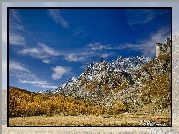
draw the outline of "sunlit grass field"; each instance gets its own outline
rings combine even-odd
[[[22,117],[24,118],[20,117],[10,118],[9,121],[9,126],[145,126],[145,124],[141,121],[144,120],[149,120],[154,121],[158,123],[165,122],[169,125],[171,126],[171,115],[169,114],[164,113],[162,114],[149,114],[143,115],[133,114],[129,114],[111,115],[101,115],[97,116],[93,115],[87,115],[69,116],[65,116],[55,115],[51,117],[44,116],[40,116]]]

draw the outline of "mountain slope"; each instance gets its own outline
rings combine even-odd
[[[148,62],[148,59],[144,57],[134,57],[124,58],[120,56],[114,60],[110,63],[104,60],[100,62],[94,63],[96,62],[91,63],[79,77],[72,82],[74,83],[70,83],[71,86],[67,86],[65,85],[69,85],[69,81],[65,84],[60,85],[60,87],[53,92],[57,92],[68,95],[77,96],[88,98],[92,98],[97,97],[95,98],[101,97],[105,97],[110,95],[119,90],[121,90],[125,87],[126,83],[130,84],[130,85],[134,83],[131,76],[129,72],[134,68],[135,68],[143,64]]]
[[[83,114],[90,115],[88,114],[99,115],[117,115],[124,112],[140,114],[144,114],[167,113],[167,114],[171,112],[171,56],[168,54],[163,54],[152,60],[133,69],[129,72],[122,71],[116,70],[110,66],[107,72],[105,67],[110,64],[108,64],[104,61],[100,63],[99,70],[97,74],[91,76],[92,78],[90,81],[83,78],[90,75],[86,72],[91,72],[87,68],[84,73],[77,79],[72,79],[68,81],[68,88],[64,88],[63,90],[54,90],[57,92],[53,94],[33,93],[28,91],[24,89],[20,89],[15,87],[9,87],[10,98],[9,103],[9,117],[23,116],[46,115],[50,116],[54,114],[67,115],[78,115]],[[132,79],[132,82],[129,80]]]
[[[166,110],[170,113],[171,107],[171,56],[168,54],[163,54],[165,55],[161,55],[148,63],[143,65],[140,70],[135,70],[131,72],[132,77],[133,76],[135,83],[133,86],[123,91],[122,98],[123,103],[127,103],[128,106],[132,108],[138,108],[138,106],[143,107],[148,107],[148,111],[145,112],[160,112]]]
[[[149,62],[149,58],[143,57],[134,57],[124,58],[121,56],[119,56],[114,60],[110,63],[104,60],[98,63],[91,63],[79,77],[68,86],[61,86],[54,91],[63,95],[64,95],[82,99],[93,100],[97,102],[101,105],[104,105],[109,108],[114,106],[118,104],[123,104],[127,106],[128,110],[134,109],[147,106],[148,109],[152,109],[159,112],[165,109],[169,111],[171,108],[171,55],[167,48],[167,53],[163,52],[157,57]],[[67,85],[69,85],[67,81]]]

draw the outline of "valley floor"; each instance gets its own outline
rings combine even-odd
[[[22,117],[9,118],[9,126],[151,126],[156,126],[153,124],[164,124],[164,126],[171,126],[171,115],[169,114],[163,113],[165,114],[154,114],[147,115],[127,114],[122,114],[114,116],[115,115],[99,115],[101,116],[90,115],[66,116],[55,115],[51,117],[39,116],[34,116],[22,118]],[[147,124],[148,121],[148,125]]]

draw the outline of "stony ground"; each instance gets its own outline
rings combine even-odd
[[[158,124],[164,123],[168,125],[172,124],[170,119],[171,115],[169,114],[147,115],[127,114],[120,114],[122,115],[113,116],[107,115],[97,116],[91,115],[85,116],[87,115],[71,116],[64,116],[54,115],[53,117],[37,116],[28,117],[22,118],[23,117],[10,118],[9,120],[10,124],[8,125],[13,126],[146,126],[146,121],[151,122],[155,122]]]

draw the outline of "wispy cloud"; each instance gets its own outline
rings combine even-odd
[[[79,37],[84,38],[86,35],[84,31],[80,26],[79,28],[78,28],[74,30],[73,31],[73,35],[72,33],[71,37]]]
[[[25,41],[26,41],[24,36],[21,34],[22,30],[24,33],[24,28],[21,22],[20,17],[19,11],[16,9],[10,9],[9,12],[9,19],[10,17],[9,24],[9,44],[14,45],[25,45]]]
[[[59,55],[62,55],[66,57],[63,59],[71,62],[82,62],[86,61],[85,62],[97,57],[107,58],[115,54],[113,53],[115,52],[109,52],[108,50],[112,49],[111,45],[110,44],[106,44],[104,45],[99,42],[95,42],[97,43],[92,43],[88,44],[82,48],[78,49],[80,50],[73,51],[73,53],[69,51],[70,52],[67,52],[63,53],[59,52]]]
[[[78,53],[78,55],[72,54],[69,54],[65,55],[65,60],[76,62],[80,61],[84,61],[85,57],[81,55],[81,57]]]
[[[149,39],[144,39],[146,40],[141,41],[141,45],[139,46],[142,48],[137,48],[142,51],[143,56],[145,56],[149,57],[154,58],[156,54],[156,48],[155,50],[156,46],[156,42],[164,43],[165,39],[171,36],[170,29],[171,28],[163,28],[159,30],[155,33],[154,34],[153,33]]]
[[[10,31],[14,32],[12,31],[16,30],[19,30],[24,31],[24,28],[21,21],[21,17],[19,13],[19,10],[17,9],[10,9],[9,12],[9,18],[10,16],[9,21],[10,22],[9,25]]]
[[[19,53],[24,55],[26,54],[32,56],[34,58],[42,59],[42,62],[46,63],[50,63],[50,60],[47,58],[50,58],[52,56],[58,56],[58,52],[57,52],[52,48],[51,48],[46,45],[42,43],[38,43],[38,47],[28,48],[24,48],[24,49],[19,51]]]
[[[20,63],[15,61],[10,61],[9,65],[9,69],[12,70],[20,71],[29,72],[29,70],[24,67],[25,66]]]
[[[109,44],[103,45],[99,42],[95,42],[97,43],[91,43],[86,46],[86,48],[87,50],[98,51],[108,50],[111,49],[110,45]]]
[[[41,61],[47,64],[51,63],[50,62],[50,60],[46,59],[44,59]]]
[[[105,53],[101,55],[102,58],[106,58],[112,55],[112,53]]]
[[[23,36],[19,35],[18,35],[14,33],[13,34],[11,33],[9,37],[9,44],[14,45],[25,45],[25,38]]]
[[[41,59],[42,61],[43,62],[47,64],[51,63],[53,61],[53,57],[64,57],[63,59],[68,61],[75,62],[84,61],[86,57],[90,56],[88,55],[90,54],[82,51],[83,52],[76,51],[78,52],[71,53],[71,51],[70,50],[66,50],[62,51],[54,50],[53,48],[49,47],[46,45],[42,43],[38,43],[38,47],[27,48],[27,47],[22,49],[18,51],[19,54],[28,55],[34,58]]]
[[[156,10],[150,9],[142,10],[144,9],[128,9],[130,10],[126,10],[126,15],[128,20],[128,24],[131,26],[138,24],[145,24],[149,22],[158,16],[164,13],[164,12],[168,12],[166,11],[156,12]]]
[[[163,28],[159,30],[155,33],[151,35],[152,36],[147,39],[139,40],[137,44],[125,43],[127,44],[122,44],[114,48],[115,49],[125,49],[134,50],[142,53],[142,55],[147,57],[154,58],[155,58],[156,50],[155,51],[156,46],[156,42],[164,43],[164,40],[169,37],[170,37],[170,28]]]
[[[61,10],[55,9],[49,9],[48,12],[50,16],[57,24],[62,24],[60,25],[64,28],[69,28],[69,22],[68,22],[61,16],[60,11]]]
[[[127,12],[128,19],[128,23],[130,26],[135,25],[140,23],[144,24],[150,21],[155,16],[152,16],[151,11],[152,10],[140,10],[140,9],[136,11],[137,10],[132,9],[130,10],[125,11]],[[141,15],[143,15],[145,16],[141,18]],[[130,15],[133,14],[132,16]]]
[[[46,89],[55,89],[59,87],[56,86],[52,86],[48,83],[46,82],[48,81],[42,81],[37,79],[35,80],[27,80],[21,79],[20,78],[19,83],[28,84],[34,85],[34,86]]]
[[[94,58],[100,57],[104,58],[108,58],[110,56],[115,54],[112,52],[103,52],[93,51],[95,52],[91,51],[86,51],[84,48],[83,52],[81,49],[81,52],[77,51],[71,54],[72,53],[68,53],[68,55],[66,52],[64,60],[66,60],[72,62],[82,62],[82,63],[91,61],[92,62],[91,60]]]
[[[42,49],[41,48],[42,53],[46,53],[48,55],[57,56],[59,54],[52,49],[54,48],[51,48],[42,43],[38,43],[38,44]]]
[[[73,31],[73,35],[71,36],[76,36],[82,33],[84,31],[80,28],[78,28]]]
[[[71,70],[71,68],[69,67],[55,66],[57,67],[53,68],[54,73],[52,74],[51,78],[55,80],[57,80],[61,78],[64,74],[69,74]]]
[[[155,51],[156,46],[156,42],[159,42],[164,43],[164,40],[169,37],[170,37],[170,27],[164,27],[160,29],[155,33],[151,34],[151,36],[145,39],[139,40],[135,44],[129,43],[121,44],[117,46],[115,45],[107,44],[103,44],[99,42],[87,44],[85,47],[86,54],[89,56],[85,55],[84,56],[86,60],[88,57],[98,56],[102,57],[103,58],[107,58],[113,55],[113,56],[115,55],[114,51],[128,49],[126,50],[131,50],[141,52],[142,54],[142,56],[151,57],[149,58],[154,58],[156,53],[156,49]]]
[[[10,15],[11,13],[14,20],[15,21],[19,22],[17,23],[21,23],[21,22],[19,18],[19,14],[17,9],[10,9]],[[12,18],[11,17],[11,19],[12,19]]]
[[[10,68],[9,66],[10,71],[10,75],[11,77],[15,77],[17,80],[17,82],[27,84],[33,85],[33,86],[47,89],[52,88],[57,88],[57,86],[54,86],[49,83],[45,80],[41,80],[26,67],[26,66],[19,62],[15,61],[10,61]]]

